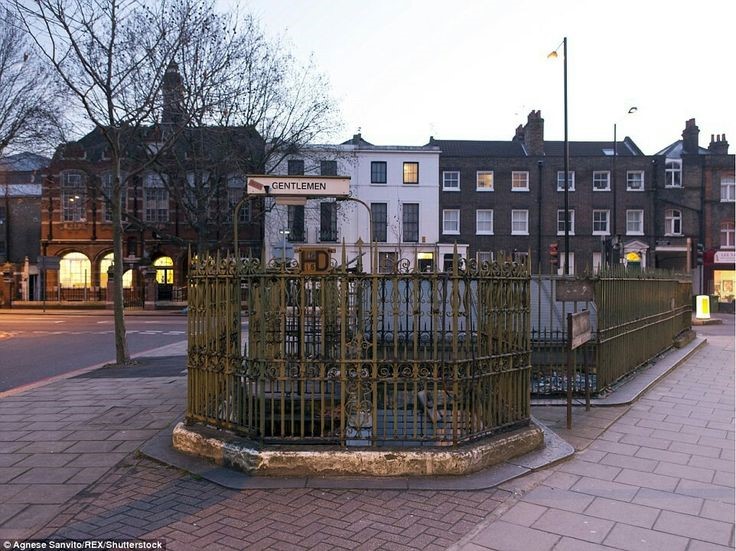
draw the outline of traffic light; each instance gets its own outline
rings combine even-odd
[[[696,265],[700,266],[703,265],[704,259],[704,245],[701,243],[697,243],[696,248]]]
[[[549,244],[548,250],[550,258],[550,263],[553,265],[557,265],[559,262],[559,258],[558,243],[554,242]]]

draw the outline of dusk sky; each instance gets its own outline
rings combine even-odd
[[[540,109],[545,120],[545,139],[563,140],[563,75],[562,48],[557,60],[546,58],[568,36],[569,140],[613,140],[613,124],[617,121],[619,140],[629,134],[645,153],[652,154],[680,138],[686,119],[695,118],[700,130],[700,145],[707,148],[711,134],[726,134],[731,144],[730,153],[736,150],[734,39],[736,4],[733,0],[710,0],[706,2],[621,0],[615,2],[518,0],[510,1],[373,0],[369,2],[326,0],[244,0],[243,6],[258,17],[269,36],[285,36],[293,53],[304,60],[312,53],[320,70],[328,76],[345,125],[331,141],[342,141],[360,129],[367,140],[380,145],[423,145],[432,136],[444,139],[508,140],[532,109]],[[631,106],[639,107],[636,115],[626,115]]]

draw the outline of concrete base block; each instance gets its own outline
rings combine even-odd
[[[353,449],[348,450],[338,447],[324,447],[308,449],[283,446],[260,448],[251,442],[227,432],[204,426],[180,423],[173,429],[172,440],[173,447],[178,451],[207,459],[217,464],[237,469],[252,475],[271,476],[373,476],[385,477],[463,475],[475,472],[527,453],[543,446],[544,440],[543,431],[533,423],[526,427],[473,443],[452,448],[444,447],[433,448]]]

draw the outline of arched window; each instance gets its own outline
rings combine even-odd
[[[170,257],[164,256],[155,260],[153,264],[156,269],[156,283],[172,285],[174,282],[174,262]]]
[[[104,289],[107,287],[108,279],[108,269],[113,265],[113,253],[108,253],[100,262],[100,287]],[[132,270],[128,270],[124,271],[123,278],[123,288],[132,288]]]
[[[674,236],[678,235],[682,235],[682,214],[680,210],[674,209],[667,209],[665,212],[665,234]]]
[[[60,260],[59,275],[60,286],[67,288],[82,288],[89,287],[91,282],[91,264],[88,258],[84,254],[76,252],[65,254]]]
[[[62,222],[78,222],[86,220],[86,185],[84,173],[77,171],[66,171],[61,174],[61,186]]]

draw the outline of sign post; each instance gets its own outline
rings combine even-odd
[[[580,312],[567,314],[567,333],[568,337],[567,350],[567,398],[566,425],[568,430],[572,428],[572,403],[575,371],[574,367],[575,361],[575,350],[590,340],[592,336],[589,310],[585,310]],[[590,409],[589,378],[589,369],[587,361],[586,363],[585,382],[586,404],[586,410]]]
[[[60,270],[60,258],[55,256],[38,256],[37,261],[41,276],[41,282],[40,280],[42,299],[42,310],[45,314],[46,302],[47,270]]]

